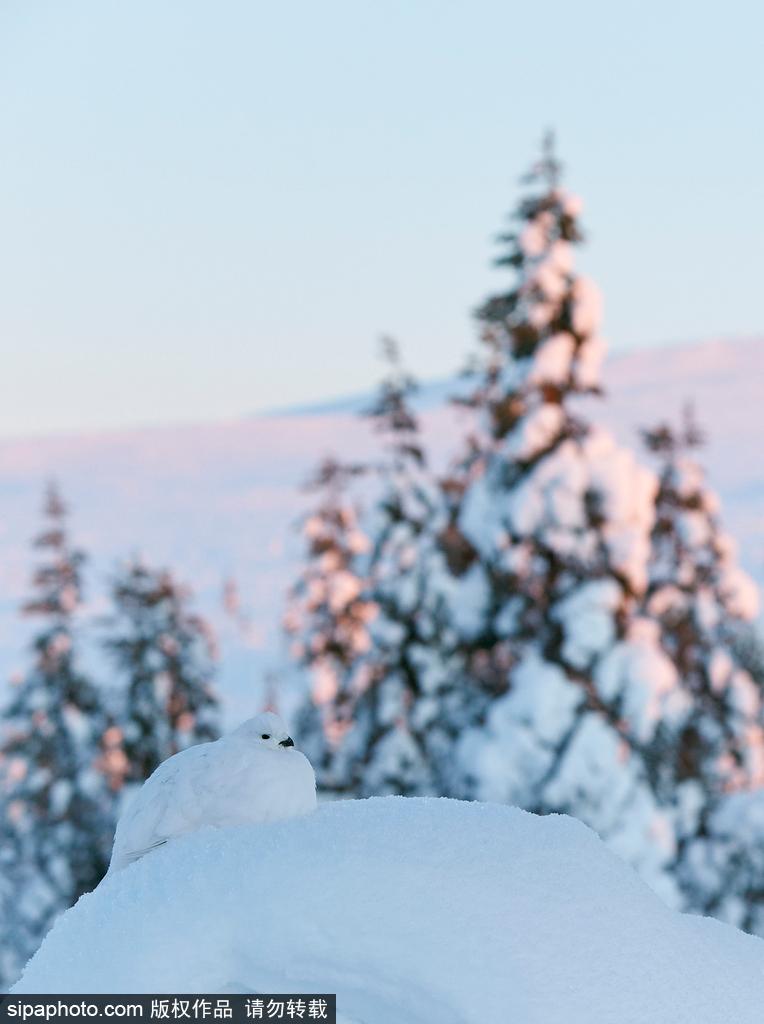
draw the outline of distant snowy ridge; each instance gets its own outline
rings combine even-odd
[[[697,403],[700,410],[710,403],[715,405],[721,396],[729,395],[732,388],[739,387],[744,395],[759,402],[764,399],[764,336],[738,339],[714,339],[698,342],[649,347],[611,353],[607,357],[605,368],[608,392],[615,397],[630,395],[647,408],[655,408],[665,400],[681,404],[689,400]],[[298,416],[302,417],[362,414],[374,400],[374,388],[367,391],[285,406],[275,405],[257,414],[261,416]],[[412,403],[422,412],[445,403],[465,390],[464,375],[457,375],[421,382]],[[715,419],[716,413],[708,413]]]
[[[59,919],[14,990],[18,992],[192,992],[337,991],[339,1010],[346,1024],[431,1024],[435,1019],[460,1024],[506,1019],[527,1024],[616,1024],[758,1024],[764,1002],[764,942],[707,919],[686,917],[671,911],[583,825],[566,816],[539,817],[503,806],[392,797],[323,805],[312,815],[274,824],[203,831],[171,843],[104,882]]]
[[[300,416],[305,417],[335,415],[363,415],[371,406],[375,398],[375,392],[370,390],[366,392],[346,395],[311,403],[302,403],[292,406],[271,408],[259,414],[267,416]],[[464,378],[457,376],[424,382],[419,386],[412,403],[420,412],[445,404],[458,395],[464,390]]]

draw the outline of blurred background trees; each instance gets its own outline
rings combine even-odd
[[[112,803],[109,790],[94,761],[106,720],[100,693],[81,668],[78,653],[78,628],[83,599],[82,574],[84,554],[71,545],[67,530],[66,509],[56,487],[52,484],[46,493],[43,530],[33,542],[40,559],[32,578],[32,593],[23,610],[38,626],[32,642],[32,664],[24,677],[16,681],[9,705],[4,709],[0,750],[4,805],[3,838],[6,879],[10,879],[13,896],[8,906],[14,943],[23,957],[31,953],[54,916],[96,885],[108,866],[113,825]]]
[[[189,607],[190,592],[166,569],[153,569],[137,559],[124,566],[112,582],[113,613],[106,623],[107,633],[104,642],[124,694],[121,718],[124,722],[123,743],[128,768],[127,781],[140,782],[147,778],[160,763],[187,746],[215,739],[219,735],[218,700],[211,686],[215,655],[215,641],[206,622]]]
[[[718,501],[705,485],[698,455],[702,434],[690,413],[679,427],[645,429],[646,465],[592,420],[602,395],[600,300],[595,284],[576,272],[572,253],[583,240],[580,200],[565,189],[550,137],[524,182],[525,192],[501,238],[499,266],[510,273],[509,287],[484,301],[477,312],[482,352],[473,359],[459,402],[473,414],[446,473],[434,474],[417,430],[414,383],[401,371],[396,347],[374,409],[383,442],[380,460],[343,479],[343,501],[354,506],[353,531],[363,524],[365,542],[353,556],[354,599],[364,607],[363,644],[342,647],[342,686],[326,686],[324,651],[350,605],[323,621],[288,614],[290,638],[315,680],[301,719],[320,726],[319,782],[325,792],[347,795],[434,794],[509,802],[540,813],[568,812],[590,825],[668,900],[691,910],[718,914],[749,930],[761,929],[764,765],[761,650],[752,624],[759,608],[755,586],[735,562],[734,546],[721,529]],[[306,554],[322,563],[322,593],[331,593],[349,569],[348,559],[328,558],[311,541]]]
[[[33,574],[31,593],[21,612],[35,624],[29,671],[15,681],[0,724],[0,986],[9,984],[32,954],[57,915],[98,884],[108,867],[114,830],[122,798],[131,785],[141,783],[161,761],[186,745],[217,737],[217,699],[211,687],[214,649],[208,627],[188,608],[189,594],[168,571],[152,571],[135,562],[115,579],[113,589],[114,610],[104,637],[101,624],[86,616],[83,582],[85,555],[70,541],[66,507],[55,484],[49,485],[45,499],[43,528],[32,544],[40,560]],[[118,685],[98,683],[81,667],[80,639],[91,630],[116,662]]]

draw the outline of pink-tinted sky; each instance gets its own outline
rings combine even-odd
[[[582,263],[606,291],[607,333],[614,349],[762,330],[761,271],[764,261],[762,6],[753,2],[616,4],[587,2],[509,3],[502,0],[337,0],[266,3],[253,0],[41,0],[6,0],[0,7],[0,340],[0,435],[227,416],[366,388],[376,373],[374,340],[382,330],[397,334],[415,370],[428,377],[446,374],[459,364],[473,341],[468,309],[501,280],[489,265],[492,235],[517,196],[516,185],[546,125],[556,126],[571,185],[585,197],[590,241]]]

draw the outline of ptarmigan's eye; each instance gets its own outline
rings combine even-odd
[[[263,740],[267,740],[270,739],[270,735],[268,734],[262,734],[261,737]]]

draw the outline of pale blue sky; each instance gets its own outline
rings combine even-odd
[[[417,373],[440,377],[459,365],[474,341],[469,311],[502,277],[490,267],[493,235],[518,195],[516,185],[546,125],[556,126],[570,186],[584,196],[590,243],[581,262],[606,292],[606,332],[613,349],[764,331],[761,295],[764,272],[763,5],[757,2],[529,2],[404,0],[0,0],[0,435],[230,416],[366,388],[376,377],[375,340],[382,331],[397,335]]]

